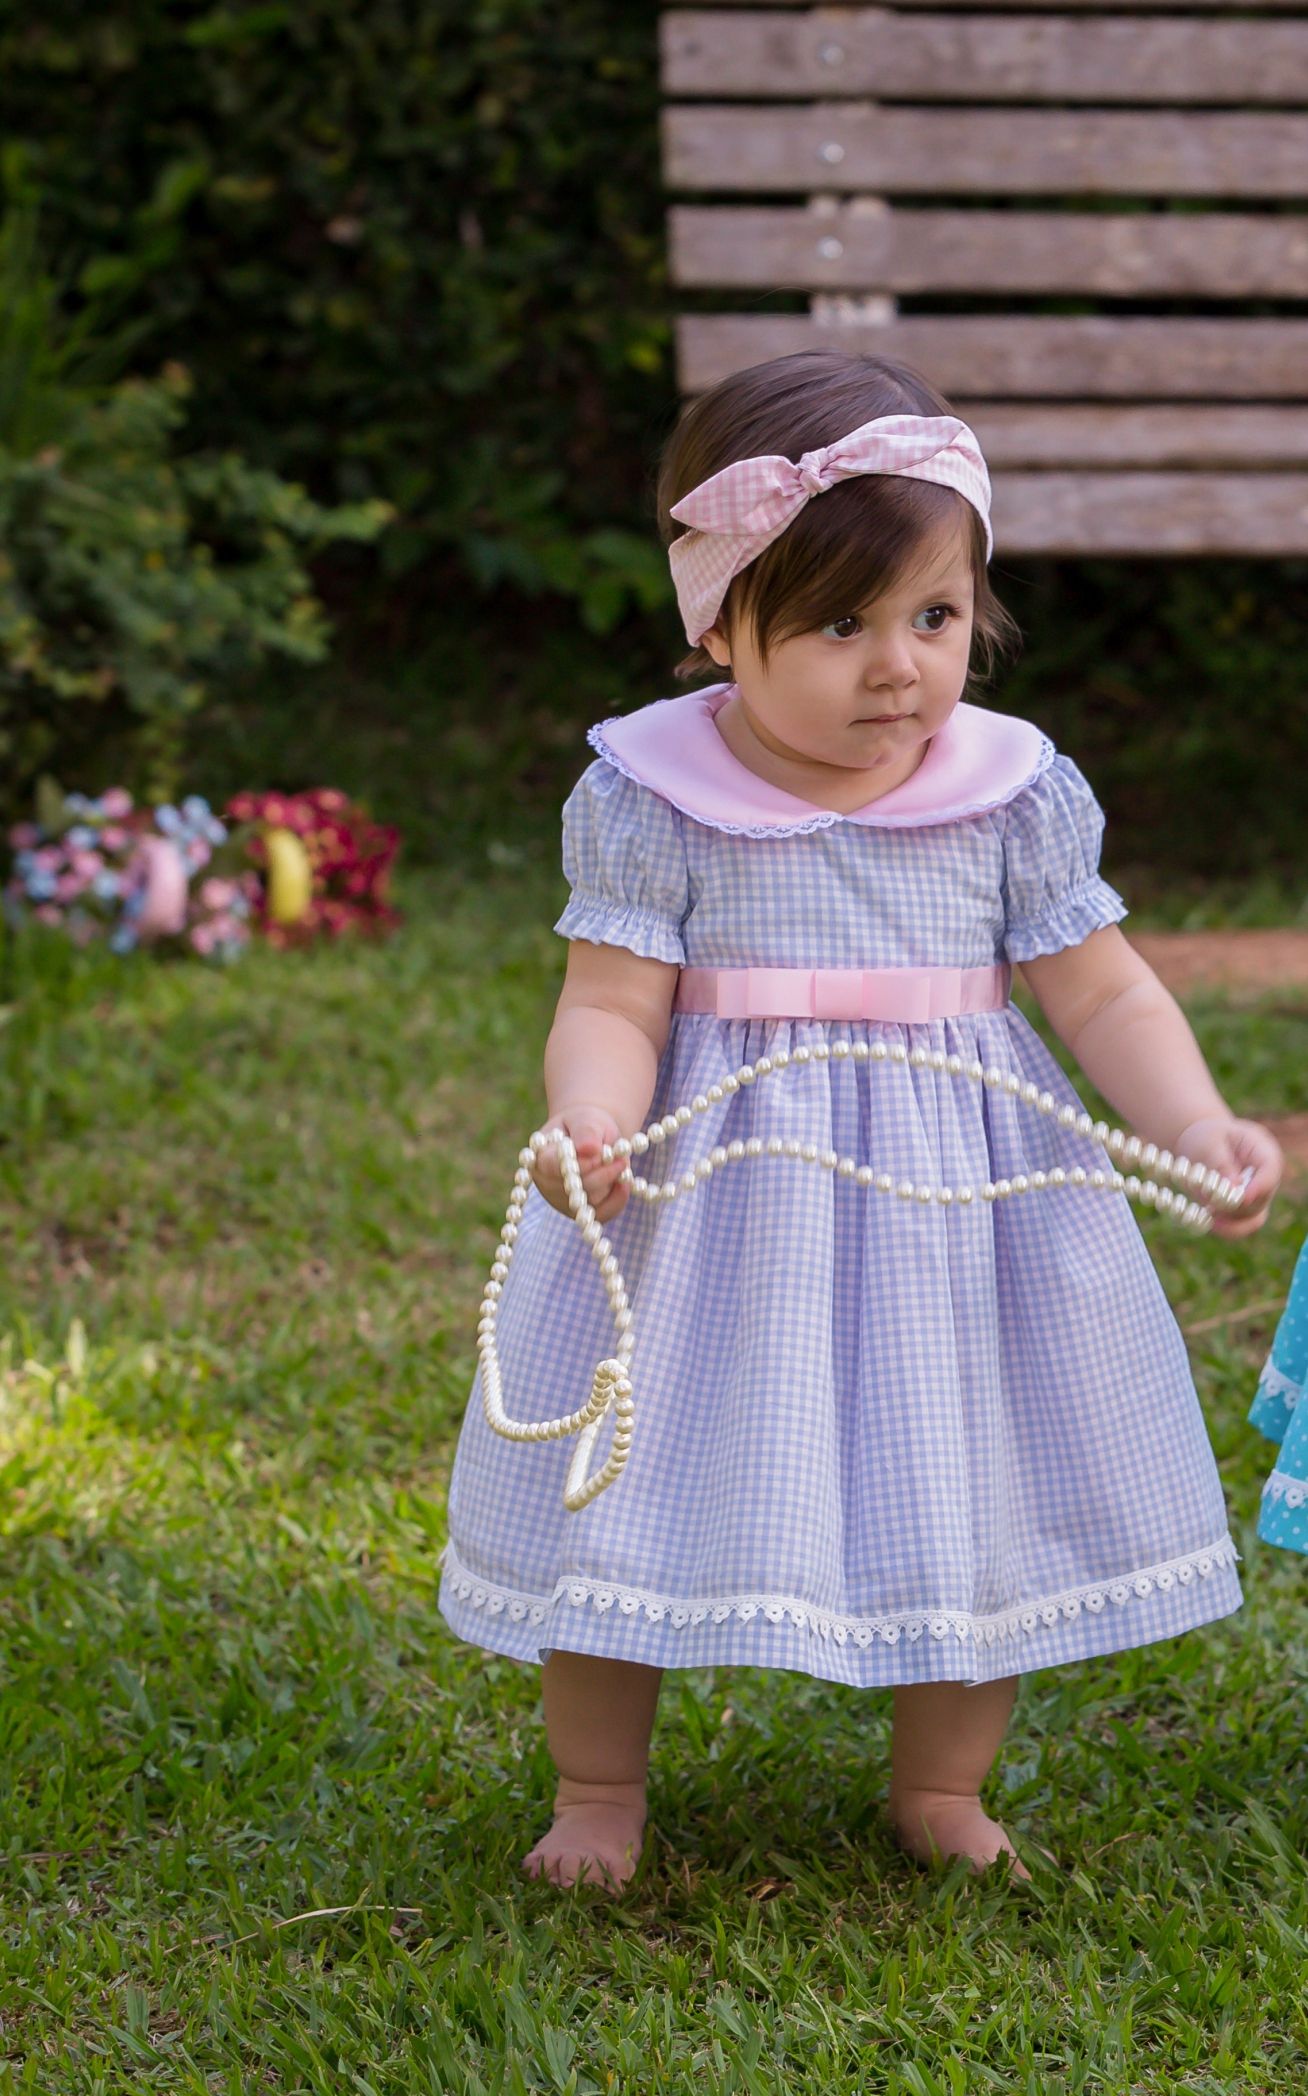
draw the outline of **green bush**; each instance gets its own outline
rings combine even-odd
[[[377,502],[325,509],[298,487],[232,453],[188,455],[179,448],[190,379],[176,364],[155,379],[102,380],[113,338],[94,339],[83,325],[62,326],[55,282],[41,271],[31,215],[18,211],[0,225],[0,757],[4,765],[6,813],[22,804],[39,769],[87,743],[89,710],[131,726],[127,779],[166,795],[174,790],[184,722],[203,705],[215,680],[236,677],[270,654],[310,663],[325,654],[328,626],[305,565],[308,554],[332,540],[375,538],[389,513]]]
[[[595,630],[668,594],[663,562],[639,524],[650,452],[672,407],[657,165],[655,0],[559,0],[299,0],[293,5],[177,5],[174,0],[57,0],[0,28],[0,127],[9,142],[9,187],[32,185],[85,296],[112,299],[137,330],[140,362],[182,361],[195,372],[194,430],[202,441],[240,448],[331,500],[385,497],[400,513],[380,550],[387,574],[416,570],[423,589],[451,567],[480,585],[571,596]]]

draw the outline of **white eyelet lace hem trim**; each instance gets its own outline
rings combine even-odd
[[[450,1544],[443,1555],[444,1577],[455,1596],[480,1610],[534,1626],[543,1625],[559,1602],[644,1618],[676,1628],[761,1618],[775,1625],[788,1624],[841,1646],[848,1643],[865,1648],[877,1642],[893,1645],[926,1637],[988,1646],[1029,1636],[1076,1619],[1086,1610],[1092,1614],[1185,1586],[1237,1565],[1238,1555],[1229,1534],[1211,1547],[1136,1571],[1116,1580],[1079,1587],[987,1618],[960,1611],[908,1611],[871,1618],[833,1615],[785,1597],[753,1594],[714,1601],[683,1601],[578,1577],[564,1577],[549,1598],[528,1595],[481,1581],[467,1572]]]
[[[1277,1470],[1270,1475],[1263,1488],[1263,1498],[1284,1503],[1289,1509],[1298,1509],[1308,1503],[1308,1480]]]
[[[1261,1371],[1257,1395],[1282,1399],[1291,1411],[1303,1395],[1303,1384],[1295,1380],[1277,1367],[1269,1356]]]

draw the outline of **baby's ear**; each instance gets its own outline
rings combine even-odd
[[[698,645],[707,651],[716,665],[721,668],[730,669],[731,653],[729,641],[725,632],[720,624],[715,624],[702,635]]]

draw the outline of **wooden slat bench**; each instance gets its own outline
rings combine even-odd
[[[1041,10],[1037,0],[906,0],[876,8],[816,8],[785,0],[722,0],[719,6],[668,10],[663,19],[666,181],[684,201],[669,211],[673,279],[688,291],[728,293],[736,311],[683,313],[677,331],[682,390],[696,392],[731,370],[819,342],[882,351],[921,367],[974,423],[997,473],[995,525],[1002,551],[1308,554],[1308,6],[1285,0],[1061,0]]]

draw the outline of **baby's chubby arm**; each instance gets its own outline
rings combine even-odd
[[[1281,1152],[1270,1132],[1259,1124],[1237,1118],[1220,1095],[1182,1010],[1151,969],[1114,925],[1097,931],[1076,947],[1023,962],[1022,975],[1052,1027],[1117,1114],[1147,1141],[1215,1167],[1235,1181],[1250,1167],[1254,1171],[1241,1209],[1213,1223],[1217,1234],[1238,1238],[1261,1228],[1282,1173]]]
[[[652,1098],[659,1059],[666,1043],[678,973],[677,965],[638,956],[624,948],[576,940],[570,942],[566,977],[545,1051],[545,1076],[549,1113],[546,1128],[564,1128],[574,1142],[588,1200],[602,1223],[617,1213],[628,1199],[629,1187],[619,1183],[623,1162],[599,1163],[600,1146],[641,1128]],[[542,1194],[559,1211],[571,1213],[553,1151],[542,1156],[534,1176]]]

